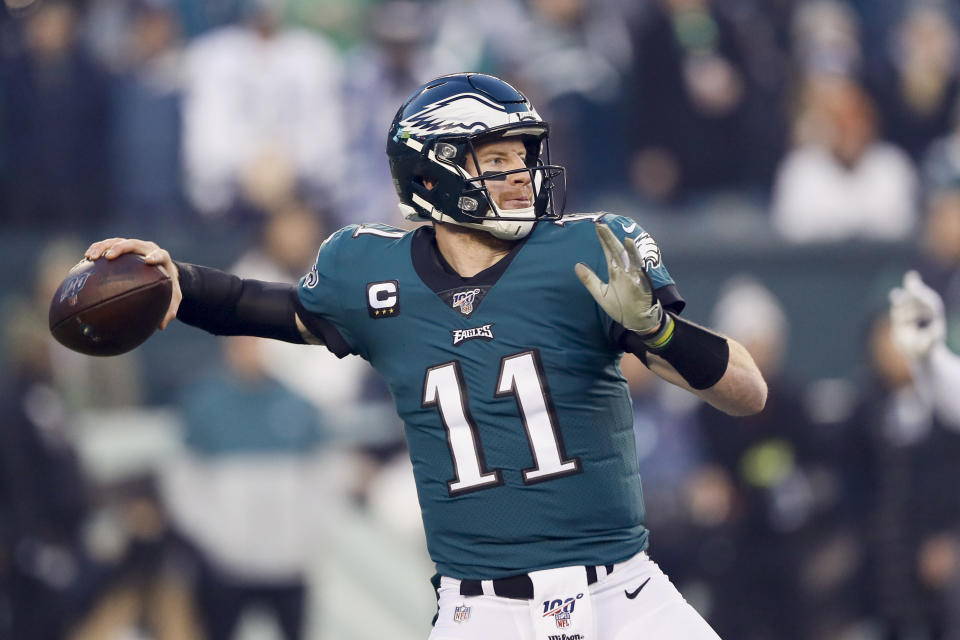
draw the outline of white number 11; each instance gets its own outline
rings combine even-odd
[[[495,398],[514,395],[533,458],[534,466],[523,470],[524,484],[531,484],[580,472],[579,458],[566,459],[561,435],[557,427],[555,417],[556,413],[543,375],[538,352],[529,351],[502,357]],[[441,418],[445,428],[454,466],[455,477],[447,483],[451,496],[501,485],[504,481],[500,470],[487,470],[476,424],[470,412],[460,362],[456,360],[429,368],[426,372],[422,407],[438,406]]]

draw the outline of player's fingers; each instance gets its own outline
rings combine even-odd
[[[109,247],[102,256],[108,259],[113,259],[127,253],[134,253],[142,256],[146,256],[160,248],[155,243],[136,239],[124,239]]]
[[[114,237],[95,242],[90,245],[84,254],[86,259],[93,260],[99,259],[104,252],[117,243],[123,240],[123,238]]]
[[[632,269],[639,271],[644,271],[645,267],[644,262],[635,243],[633,238],[625,237],[622,242],[627,257]]]
[[[157,247],[144,255],[144,259],[147,264],[153,264],[165,266],[168,270],[173,266],[171,255],[165,250]]]
[[[161,330],[165,329],[175,318],[182,299],[182,294],[177,277],[172,276],[173,286],[170,305],[167,312],[164,317],[159,326]]]
[[[599,301],[604,297],[604,291],[605,283],[586,265],[582,263],[577,263],[574,267],[577,276],[588,291],[593,297]]]
[[[613,269],[626,269],[626,262],[622,247],[618,241],[615,234],[610,230],[608,226],[599,222],[596,226],[598,236],[609,266]]]
[[[646,272],[644,263],[637,247],[632,238],[626,237],[623,241],[624,248],[631,266],[630,274],[639,287],[643,290],[644,294],[648,294],[652,292],[652,285]]]

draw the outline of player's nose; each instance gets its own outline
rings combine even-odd
[[[509,175],[509,180],[512,185],[525,186],[531,182],[531,176],[529,171],[517,171],[517,172]],[[520,166],[510,168],[512,169],[521,169],[526,167],[521,162]]]

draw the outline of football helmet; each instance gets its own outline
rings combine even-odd
[[[418,88],[400,107],[391,126],[387,143],[387,154],[401,209],[408,219],[430,219],[484,230],[501,239],[519,239],[527,236],[539,219],[558,219],[562,215],[565,195],[565,172],[563,167],[550,164],[548,143],[549,127],[540,117],[526,97],[509,84],[493,76],[477,73],[459,73],[439,77]],[[479,166],[475,149],[483,143],[517,137],[526,147],[526,168],[470,175],[465,168],[466,159],[472,155],[474,166]],[[533,206],[503,211],[496,205],[487,187],[489,181],[503,180],[519,172],[529,173],[533,194]],[[432,189],[426,186],[424,180],[432,182]]]

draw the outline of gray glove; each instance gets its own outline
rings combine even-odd
[[[664,317],[662,306],[655,298],[650,280],[645,270],[643,261],[633,239],[625,238],[621,243],[606,224],[598,223],[595,227],[608,264],[609,283],[603,283],[587,265],[580,263],[575,264],[576,275],[605,312],[619,324],[642,335],[653,334],[660,328]]]

